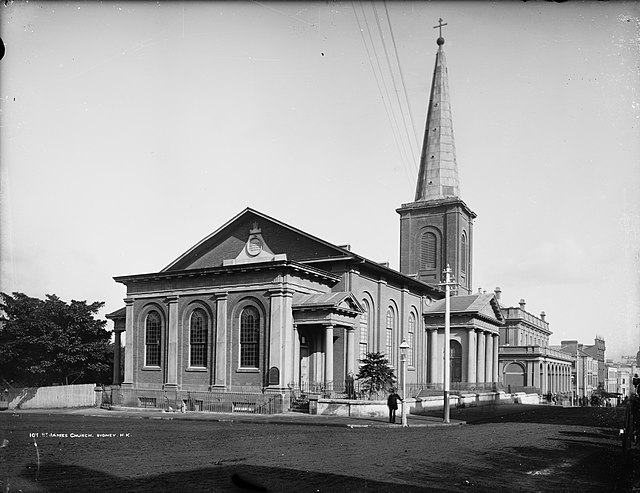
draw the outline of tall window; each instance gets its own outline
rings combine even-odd
[[[190,325],[190,366],[197,367],[207,367],[207,348],[208,326],[208,318],[205,311],[201,309],[195,309],[191,316]]]
[[[359,353],[359,359],[361,360],[365,358],[368,351],[368,336],[369,326],[370,308],[369,304],[366,300],[362,300],[362,305],[364,309],[362,314],[360,316],[360,330]]]
[[[259,346],[260,316],[258,310],[254,307],[249,306],[242,310],[240,321],[240,366],[247,368],[259,368]]]
[[[395,365],[395,361],[393,349],[393,335],[395,323],[395,315],[393,309],[389,307],[386,314],[386,355],[391,365]]]
[[[434,269],[437,267],[436,263],[437,241],[436,235],[432,232],[427,232],[422,235],[420,247],[420,269]]]
[[[409,346],[408,351],[407,358],[407,362],[408,366],[414,366],[414,353],[415,331],[416,319],[413,313],[410,313],[408,323],[408,333],[407,342]]]
[[[463,232],[461,238],[461,273],[463,274],[467,272],[468,256],[468,245],[466,232]]]
[[[145,324],[145,366],[160,366],[161,346],[161,336],[162,328],[161,317],[157,311],[153,310],[148,313]]]

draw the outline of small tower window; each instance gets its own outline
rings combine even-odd
[[[466,232],[463,231],[461,238],[461,264],[460,269],[462,274],[465,274],[467,272],[468,262],[468,244]]]

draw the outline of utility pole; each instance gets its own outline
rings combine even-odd
[[[444,272],[445,278],[444,282],[440,284],[445,286],[445,323],[444,346],[444,366],[443,370],[444,406],[444,414],[443,423],[450,423],[450,411],[449,407],[450,397],[450,291],[451,287],[456,284],[451,275],[452,271],[448,263]]]

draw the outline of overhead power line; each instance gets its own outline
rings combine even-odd
[[[418,158],[415,153],[410,134],[409,133],[404,109],[400,100],[398,87],[396,83],[396,78],[394,75],[394,70],[391,63],[380,21],[375,3],[371,1],[372,6],[385,57],[389,71],[389,73],[393,86],[395,96],[399,111],[402,118],[402,122],[405,134],[407,138],[409,148],[411,152],[412,162],[415,169],[417,171],[416,163]],[[399,68],[400,64],[399,59],[396,55],[396,60]]]
[[[366,29],[371,47],[371,50],[364,35],[363,26],[360,21],[355,6],[352,1],[354,13],[360,34],[363,41],[380,96],[383,102],[387,119],[390,125],[394,139],[410,185],[414,184],[408,170],[409,167],[407,163],[410,159],[407,155],[406,146],[400,132],[398,122],[393,107],[384,75],[371,31],[364,8],[361,1],[360,4],[364,25]],[[377,73],[373,61],[374,57],[378,71]]]

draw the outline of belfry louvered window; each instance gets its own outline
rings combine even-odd
[[[434,269],[437,267],[436,262],[437,254],[436,256],[437,248],[437,236],[432,232],[427,232],[422,235],[420,247],[420,269]]]

